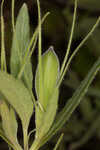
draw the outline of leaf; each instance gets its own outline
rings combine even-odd
[[[19,80],[14,78],[12,75],[10,75],[7,73],[0,71],[0,91],[8,102],[10,103],[8,104],[11,104],[18,114],[22,122],[23,128],[26,129],[28,128],[29,123],[33,110],[33,103],[30,95],[27,89],[22,82],[22,81]]]
[[[55,54],[53,49],[51,46],[48,51],[46,51],[42,57],[42,78],[43,76],[42,85],[43,89],[41,90],[43,90],[42,95],[43,95],[43,99],[39,99],[39,83],[40,85],[39,78],[39,70],[38,66],[37,69],[35,79],[35,87],[38,100],[38,102],[42,107],[44,111],[41,111],[40,108],[37,108],[36,111],[36,126],[37,134],[38,132],[40,137],[40,133],[41,125],[44,123],[48,124],[48,122],[44,122],[45,119],[43,118],[45,117],[48,110],[51,111],[52,114],[51,117],[53,114],[52,110],[49,110],[50,109],[51,109],[52,100],[55,92],[55,94],[56,98],[54,98],[56,103],[55,102],[55,106],[52,106],[56,108],[54,109],[57,109],[57,100],[58,96],[56,96],[58,92],[56,94],[55,90],[57,82],[59,75],[59,61],[56,54]],[[49,130],[47,129],[46,129],[44,130]],[[51,100],[51,105],[50,103]],[[55,117],[55,112],[54,115]],[[51,112],[48,112],[49,113]],[[50,121],[49,122],[50,124]]]
[[[11,53],[11,57],[10,61],[11,73],[15,76],[13,77],[17,77],[18,74],[21,68],[22,63],[21,65],[22,60],[25,55],[30,39],[30,34],[29,19],[28,10],[26,4],[23,4],[23,5],[19,12],[16,23],[15,30],[13,34],[12,44]],[[27,63],[25,67],[23,75],[22,74],[22,79],[27,88],[32,89],[32,79],[33,81],[32,68],[31,61],[30,59],[26,59]]]
[[[53,48],[51,46],[48,51],[46,51],[42,57],[42,73],[43,81],[42,79],[43,93],[43,99],[39,99],[39,83],[40,85],[39,78],[39,71],[37,66],[37,69],[35,79],[36,92],[38,100],[38,102],[43,109],[42,111],[39,106],[37,107],[36,108],[36,120],[35,118],[36,126],[36,145],[34,141],[32,148],[33,150],[34,148],[35,150],[37,142],[39,145],[39,143],[42,138],[49,130],[55,118],[56,113],[58,105],[59,88],[58,90],[57,86],[57,82],[59,77],[59,61],[57,56],[54,52]]]
[[[14,147],[12,143],[11,144],[11,140],[10,142],[5,135],[3,130],[2,127],[2,122],[0,120],[0,136],[7,144],[8,142],[8,146],[9,144],[14,150]],[[1,107],[2,103],[1,97],[2,97],[0,93],[0,105]],[[1,114],[0,116],[1,118]]]
[[[57,133],[57,131],[61,129],[64,124],[66,123],[73,112],[79,104],[82,99],[86,93],[88,89],[88,88],[98,72],[100,68],[100,57],[95,63],[84,80],[82,82],[73,95],[66,104],[62,111],[59,113],[54,123],[51,128],[47,134],[44,138],[43,140],[42,138],[41,145],[42,145],[50,139],[53,135]]]
[[[53,49],[53,47],[50,47],[42,56],[42,71],[43,83],[42,81],[43,87],[43,100],[41,99],[39,99],[39,103],[41,104],[44,109],[45,110],[46,110],[49,100],[50,99],[55,87],[56,87],[57,82],[59,77],[59,61],[57,56]],[[40,85],[39,80],[39,70],[37,66],[37,69],[35,79],[35,86],[37,97],[38,99],[39,97],[39,83]]]
[[[37,147],[40,147],[40,142],[41,140],[46,134],[49,130],[54,120],[56,113],[58,104],[58,100],[59,92],[57,88],[56,88],[53,94],[53,95],[49,101],[48,108],[45,112],[41,111],[39,107],[36,109],[36,123],[38,122],[40,123],[38,127],[39,127],[41,128],[36,128],[36,136],[34,141],[30,149],[30,150],[37,149]]]
[[[16,115],[15,112],[11,106],[9,112],[10,116],[10,120],[12,125],[12,132],[13,132],[15,136],[17,136],[18,124],[16,119]]]
[[[39,137],[39,138],[43,136],[47,133],[51,126],[54,120],[56,113],[58,104],[58,100],[59,92],[57,88],[56,88],[51,98],[52,99],[49,99],[48,107],[47,107],[46,111],[40,111],[42,110],[38,107],[36,111],[36,124],[38,121],[39,125],[38,127],[40,127],[36,129],[36,134],[37,132],[36,137],[40,136]]]
[[[10,111],[9,110],[8,106],[2,99],[2,104],[0,106],[0,112],[2,119],[2,126],[5,133],[5,136],[9,139],[16,149],[22,150],[22,149],[19,144],[17,140],[17,134],[16,130],[17,130],[15,125],[16,119],[15,121],[14,117],[15,119],[14,114],[12,118],[12,112]]]
[[[8,140],[5,136],[3,130],[0,129],[0,137],[9,145],[14,149],[15,149],[14,145],[11,143],[12,142]]]

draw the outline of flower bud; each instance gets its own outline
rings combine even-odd
[[[50,47],[42,56],[42,75],[43,83],[42,81],[43,86],[42,84],[43,90],[43,100],[39,100],[39,102],[42,106],[44,109],[45,111],[48,104],[48,102],[52,95],[56,86],[59,76],[59,62],[58,58],[53,49],[53,47]],[[35,79],[35,85],[37,97],[38,99],[39,93],[39,72],[37,67],[37,69]]]

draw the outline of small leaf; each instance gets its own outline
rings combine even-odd
[[[22,60],[25,55],[30,39],[30,34],[29,19],[28,10],[26,4],[23,4],[23,5],[19,12],[16,23],[15,30],[13,34],[12,46],[11,51],[11,59],[10,59],[11,73],[15,76],[13,77],[17,77],[18,74],[21,68],[22,63],[21,65]],[[32,89],[32,79],[33,81],[32,69],[31,60],[30,59],[26,60],[27,62],[27,64],[26,64],[22,78],[23,81],[27,88]]]
[[[52,96],[49,100],[48,106],[46,110],[47,111],[42,112],[44,111],[41,111],[39,107],[37,108],[36,113],[36,123],[40,125],[38,127],[37,125],[36,132],[36,137],[40,137],[38,138],[42,137],[47,133],[51,126],[54,120],[56,113],[58,104],[58,100],[59,92],[57,88],[54,90],[54,92]]]
[[[0,137],[9,145],[14,149],[15,149],[14,145],[10,142],[12,141],[9,141],[9,138],[8,140],[4,133],[3,129],[0,129]]]
[[[56,113],[58,104],[59,89],[57,87],[57,83],[59,76],[59,62],[58,58],[54,52],[51,46],[48,51],[46,51],[42,57],[42,72],[43,82],[42,80],[43,86],[43,101],[42,99],[38,99],[39,104],[43,107],[43,110],[41,110],[39,106],[37,107],[36,108],[36,121],[35,119],[36,125],[36,138],[31,148],[31,149],[35,149],[37,145],[41,140],[44,135],[48,132],[55,118]],[[37,67],[37,69],[35,78],[35,82],[36,88],[37,98],[39,98],[39,72]]]
[[[17,136],[18,124],[16,119],[16,115],[15,112],[11,106],[10,107],[9,113],[11,118],[10,117],[11,121],[10,119],[12,126],[12,132],[13,132],[15,136]]]
[[[12,119],[12,117],[7,104],[3,101],[2,100],[2,104],[0,106],[0,112],[2,119],[2,126],[6,137],[9,139],[16,149],[22,150],[19,144],[18,145],[17,136],[17,132],[15,132],[15,128],[16,128],[15,124],[15,120],[13,119],[14,117]]]
[[[16,79],[11,75],[10,75],[7,73],[0,71],[0,91],[9,103],[10,104],[11,104],[18,114],[22,122],[23,128],[27,129],[29,124],[30,118],[32,114],[33,110],[33,103],[30,95],[27,89],[21,81]]]
[[[58,98],[59,94],[58,96],[59,92],[57,88],[56,88],[51,99],[49,100],[48,109],[44,112],[41,111],[39,107],[36,109],[36,123],[39,123],[37,127],[36,125],[36,136],[34,141],[30,149],[30,150],[37,149],[37,146],[39,149],[40,145],[41,139],[44,137],[49,130],[53,122],[55,117],[58,104]]]
[[[36,114],[36,126],[37,134],[39,129],[40,131],[41,126],[44,122],[45,113],[49,110],[50,112],[49,108],[49,106],[51,110],[52,101],[50,105],[50,101],[54,98],[51,97],[55,96],[53,94],[55,91],[56,85],[58,80],[59,74],[59,61],[56,54],[55,54],[53,49],[51,46],[48,51],[46,51],[42,57],[42,72],[43,82],[42,80],[43,88],[43,99],[38,99],[39,104],[42,106],[45,112],[40,112],[42,111],[38,108],[37,107]],[[34,88],[36,88],[37,98],[39,98],[39,72],[37,67],[37,69],[35,79],[35,83],[36,87]],[[56,102],[55,106],[52,107],[56,109],[57,109],[57,100],[58,96],[56,96],[55,101]],[[54,111],[54,115],[55,117],[55,113]],[[47,122],[44,123],[48,124]],[[52,114],[53,116],[53,111]],[[58,95],[57,93],[56,95]],[[47,128],[46,130],[48,130]],[[53,118],[54,120],[54,117]]]
[[[59,76],[59,62],[58,58],[53,49],[53,47],[51,47],[43,54],[42,59],[42,68],[43,84],[43,93],[44,91],[43,95],[44,99],[43,100],[39,100],[39,102],[42,106],[44,109],[45,110],[48,104],[48,101],[53,93],[54,89],[56,86]],[[37,69],[35,79],[35,86],[37,97],[38,99],[39,95],[39,72],[37,67]]]

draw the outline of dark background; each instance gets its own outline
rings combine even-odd
[[[69,121],[65,125],[59,133],[52,138],[42,149],[46,149],[51,150],[53,148],[62,132],[64,133],[64,137],[58,149],[61,150],[72,150],[72,148],[78,150],[95,150],[99,150],[100,148],[100,107],[100,73],[98,73],[91,87],[81,103],[74,113],[72,115]],[[42,27],[42,44],[43,52],[49,48],[49,46],[53,45],[54,49],[58,56],[61,64],[64,58],[66,51],[70,34],[71,27],[73,15],[74,5],[73,0],[40,0],[42,17],[48,10],[50,13]],[[94,63],[100,55],[100,24],[88,41],[84,45],[77,54],[73,60],[68,72],[67,72],[62,84],[60,88],[59,107],[59,112],[63,108],[68,98],[72,96],[73,93],[80,83],[85,77],[88,72]],[[100,14],[100,0],[79,0],[78,4],[76,24],[74,34],[71,50],[71,54],[76,47],[87,34],[95,23],[97,19]],[[5,28],[5,37],[6,49],[8,65],[9,65],[10,52],[11,42],[12,31],[11,22],[11,1],[5,0],[4,8]],[[15,18],[16,18],[19,10],[23,3],[26,2],[28,6],[30,19],[31,34],[33,33],[38,22],[37,5],[35,0],[15,0]],[[33,70],[35,73],[36,64],[37,60],[36,58],[37,54],[36,50],[32,57],[32,62],[34,66]],[[0,150],[8,150],[7,146],[1,139],[0,144]],[[18,132],[19,137],[22,137],[21,133],[21,129],[19,126],[19,134]],[[31,122],[30,129],[33,127]],[[33,118],[34,121],[34,115]],[[34,127],[34,122],[33,125]]]

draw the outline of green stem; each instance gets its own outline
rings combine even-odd
[[[6,61],[5,50],[4,36],[4,21],[3,12],[3,8],[4,0],[2,0],[1,5],[1,70],[3,70],[7,71]]]
[[[64,134],[62,133],[57,142],[53,150],[57,150],[63,138]]]
[[[24,59],[23,57],[22,64],[20,72],[19,70],[18,78],[21,78],[22,75],[26,64],[28,62],[26,60],[28,55],[29,54],[29,57],[28,58],[29,60],[31,56],[34,51],[35,47],[35,43],[34,44],[33,47],[32,46],[33,42],[34,42],[35,42],[36,38],[37,34],[38,34],[39,26],[39,24],[35,31],[28,46],[27,51],[25,54]],[[45,14],[41,22],[42,25],[43,23],[44,22],[46,18],[50,13],[49,12]],[[31,47],[33,48],[31,49],[33,50],[30,52],[30,55],[29,52],[29,51]]]
[[[31,150],[39,150],[40,146],[40,144],[38,143],[40,143],[38,139],[36,141],[36,138],[30,149]]]
[[[24,150],[28,150],[28,138],[27,129],[23,129],[24,142]]]
[[[37,0],[38,10],[38,19],[39,29],[38,27],[39,32],[38,45],[38,60],[39,74],[39,95],[38,99],[42,101],[43,101],[43,82],[42,84],[43,80],[42,69],[42,44],[41,31],[42,33],[41,26],[41,18],[40,5],[39,0]]]
[[[12,0],[12,24],[13,34],[14,32],[14,27],[15,29],[14,20],[15,20],[14,17],[14,8],[15,0]]]
[[[66,65],[64,70],[58,83],[58,88],[60,86],[65,75],[67,70],[68,70],[70,64],[72,60],[76,54],[83,45],[89,38],[92,34],[98,25],[100,21],[100,16],[97,21],[94,26],[93,26],[91,30],[87,35],[78,46],[74,51],[70,57]]]
[[[66,63],[67,62],[70,50],[72,41],[74,30],[76,17],[77,4],[77,0],[75,0],[75,4],[74,7],[75,5],[74,10],[73,22],[72,25],[71,32],[68,44],[68,46],[64,60],[61,68],[60,75],[61,77],[64,70]]]

